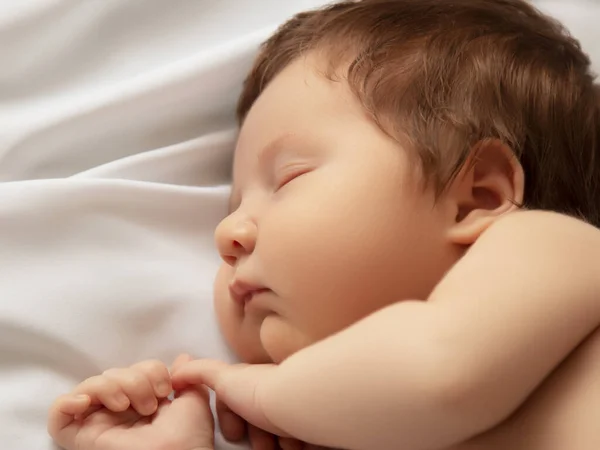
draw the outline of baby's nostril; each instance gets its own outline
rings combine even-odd
[[[243,248],[243,246],[237,241],[233,241],[233,245],[234,249],[238,250]]]

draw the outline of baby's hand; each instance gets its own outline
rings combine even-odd
[[[77,386],[72,393],[62,397],[57,400],[54,407],[66,408],[70,411],[74,409],[77,415],[85,412],[84,406],[102,406],[113,412],[124,412],[130,407],[142,416],[149,416],[156,411],[159,399],[166,398],[172,390],[169,371],[165,364],[159,361],[150,360],[139,363],[127,368],[115,368],[107,370],[103,374],[89,378]]]
[[[74,389],[72,393],[59,397],[52,406],[49,413],[48,430],[53,439],[66,450],[99,450],[142,449],[147,450],[168,448],[176,450],[212,449],[214,428],[212,414],[208,405],[208,395],[206,389],[189,389],[184,391],[172,402],[166,398],[172,390],[168,368],[160,361],[147,361],[122,369],[111,369],[98,376],[87,379]],[[174,368],[190,360],[184,356],[175,361]]]

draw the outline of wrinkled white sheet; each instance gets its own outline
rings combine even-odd
[[[212,230],[226,211],[230,161],[235,138],[234,104],[259,43],[291,14],[325,2],[317,0],[262,0],[258,3],[233,0],[90,0],[3,0],[0,4],[0,288],[0,448],[10,450],[44,450],[53,448],[45,432],[46,411],[53,397],[69,390],[78,382],[109,367],[127,365],[144,358],[159,358],[168,363],[180,352],[231,360],[219,335],[212,311],[212,282],[219,259],[213,244]],[[218,438],[218,448],[238,448]]]
[[[233,106],[258,43],[291,13],[326,2],[322,0],[169,0],[124,1],[120,0],[2,0],[0,10],[0,447],[9,450],[48,450],[52,447],[45,433],[45,412],[51,400],[84,378],[113,366],[127,365],[144,358],[159,358],[167,362],[180,352],[232,360],[218,333],[212,312],[212,281],[219,259],[213,246],[212,231],[226,210],[230,158],[235,138]],[[540,1],[542,7],[564,20],[600,65],[599,3],[591,1]],[[236,448],[219,439],[219,449]]]

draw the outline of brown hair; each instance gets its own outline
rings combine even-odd
[[[600,94],[594,82],[589,59],[562,26],[522,0],[364,0],[339,2],[318,10],[301,13],[287,22],[264,44],[246,81],[238,106],[238,118],[241,123],[254,102],[272,79],[293,60],[312,51],[319,51],[328,63],[324,76],[334,79],[341,68],[345,70],[343,77],[366,110],[383,130],[416,152],[426,177],[440,193],[457,174],[476,145],[487,139],[499,139],[513,150],[523,167],[526,179],[524,206],[533,209],[545,209],[575,215],[600,227]]]

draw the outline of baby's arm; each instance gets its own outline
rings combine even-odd
[[[501,220],[487,231],[438,285],[427,302],[407,301],[386,308],[335,335],[292,356],[277,367],[246,367],[228,368],[203,362],[191,363],[175,374],[174,383],[203,381],[221,391],[220,396],[240,415],[271,431],[292,435],[303,440],[329,446],[353,449],[390,448],[440,449],[465,440],[496,425],[513,412],[543,380],[600,322],[600,232],[587,224],[557,214],[541,212],[519,212]]]

